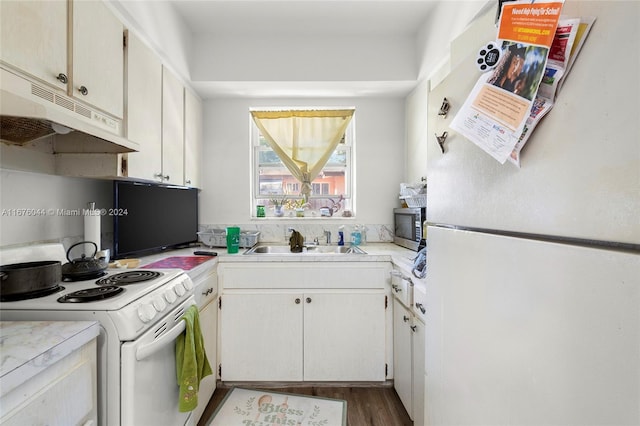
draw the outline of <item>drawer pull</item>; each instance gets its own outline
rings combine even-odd
[[[419,303],[415,303],[416,308],[418,308],[421,312],[422,313],[424,314],[426,311],[426,310],[423,305],[424,304]]]
[[[56,77],[61,83],[66,84],[67,84],[68,80],[68,77],[63,73],[59,73],[57,77]]]
[[[311,303],[312,301],[313,300],[309,297],[306,298],[306,303]]]
[[[405,314],[405,316],[403,316],[403,320],[404,322],[408,322],[409,320],[409,316],[408,318]]]
[[[296,298],[295,301],[296,304],[300,304],[301,300],[300,298]]]
[[[411,330],[414,332],[416,332],[417,328],[417,326],[413,325],[414,326],[410,326]]]

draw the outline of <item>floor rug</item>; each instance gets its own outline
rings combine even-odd
[[[270,391],[246,389],[237,387],[233,387],[227,394],[207,425],[214,426],[265,426],[269,425],[304,426],[346,426],[347,404],[345,400],[315,397]]]

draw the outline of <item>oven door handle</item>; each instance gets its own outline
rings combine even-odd
[[[184,332],[186,328],[186,324],[184,320],[183,319],[172,328],[158,339],[150,343],[140,346],[136,351],[136,359],[140,361],[148,357],[164,347],[165,346],[174,342],[178,336]]]

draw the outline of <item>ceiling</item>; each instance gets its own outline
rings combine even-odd
[[[194,33],[233,34],[297,34],[324,34],[328,33],[349,35],[388,34],[415,34],[426,20],[429,13],[437,2],[432,1],[346,0],[233,0],[169,0],[173,7]]]
[[[336,97],[373,96],[404,96],[410,92],[424,75],[426,52],[440,60],[447,56],[449,43],[489,0],[156,0],[146,3],[147,15],[156,14],[160,20],[159,8],[167,5],[188,36],[182,40],[183,50],[191,49],[188,55],[182,53],[184,65],[179,72],[203,98],[221,97]],[[291,40],[309,39],[322,39],[318,36],[352,40],[351,49],[358,52],[379,51],[378,59],[362,62],[350,56],[346,50],[337,54],[345,68],[342,74],[335,72],[335,67],[327,70],[331,77],[326,77],[322,69],[301,66],[298,70],[284,65],[286,53],[274,58],[286,72],[273,78],[274,63],[257,64],[271,71],[271,77],[263,79],[259,69],[247,74],[247,69],[254,66],[245,58],[260,50],[248,51],[246,37],[255,37],[264,44],[285,45]],[[327,66],[335,65],[336,52],[333,45],[328,42],[315,48],[316,55],[328,55]],[[164,26],[158,28],[156,45],[162,48],[169,43],[169,35],[162,35]],[[123,4],[145,4],[144,0],[116,0]],[[164,56],[174,58],[180,49],[175,49]],[[382,71],[368,72],[378,66]],[[427,65],[435,67],[432,59]]]

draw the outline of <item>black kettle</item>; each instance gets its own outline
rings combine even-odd
[[[66,256],[69,262],[64,264],[61,269],[63,279],[70,281],[76,281],[96,278],[104,275],[104,271],[108,268],[108,264],[105,260],[96,258],[95,255],[97,254],[98,248],[94,242],[88,241],[81,241],[71,246],[67,251]],[[80,258],[70,259],[70,253],[73,248],[83,244],[89,244],[93,245],[95,249],[93,254],[90,257],[83,253]]]

